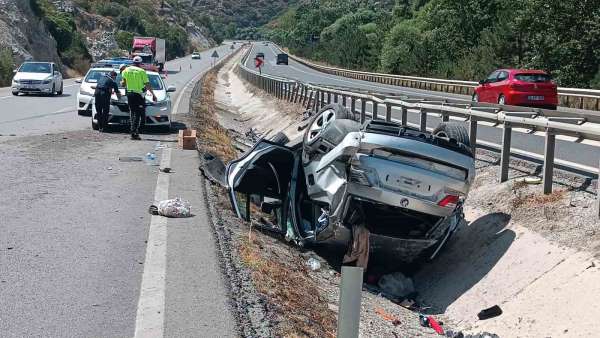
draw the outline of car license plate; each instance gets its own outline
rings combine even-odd
[[[544,96],[528,96],[528,100],[533,101],[539,101],[544,100]]]

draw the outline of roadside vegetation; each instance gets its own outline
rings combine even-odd
[[[50,33],[57,43],[58,53],[63,63],[70,68],[75,70],[80,73],[84,73],[87,69],[92,59],[84,42],[84,37],[77,30],[74,18],[72,14],[59,11],[56,8],[49,0],[30,0],[31,7],[36,15],[43,20]]]
[[[337,0],[312,0],[294,6],[263,28],[264,36],[289,48],[290,52],[316,60],[348,68],[399,74],[469,80],[480,80],[493,70],[502,67],[518,67],[544,69],[552,74],[559,86],[600,88],[600,17],[600,6],[593,1],[523,0]]]
[[[11,50],[10,49],[2,48],[0,51],[0,87],[9,86],[13,76],[14,62]]]

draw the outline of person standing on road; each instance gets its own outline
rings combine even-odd
[[[136,140],[140,140],[139,131],[143,119],[145,119],[145,91],[148,90],[152,95],[153,101],[156,102],[157,98],[150,84],[148,76],[145,70],[141,68],[142,59],[139,55],[133,58],[133,65],[126,68],[122,73],[123,82],[126,92],[130,113],[131,139]]]
[[[107,126],[110,107],[110,101],[113,91],[120,100],[121,96],[116,81],[117,72],[111,70],[111,72],[102,76],[97,82],[94,94],[94,102],[96,110],[96,118],[98,122],[99,130],[102,133]]]

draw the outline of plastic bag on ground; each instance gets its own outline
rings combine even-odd
[[[321,267],[321,263],[316,259],[312,257],[306,262],[306,264],[311,270],[315,271],[320,269]]]
[[[161,201],[151,206],[149,210],[151,214],[174,218],[191,217],[191,206],[189,202],[182,199],[178,197],[178,198],[166,200]]]
[[[400,298],[404,297],[416,291],[415,290],[413,282],[411,278],[405,276],[400,272],[396,272],[394,273],[385,275],[381,277],[378,283],[379,288],[387,294]]]

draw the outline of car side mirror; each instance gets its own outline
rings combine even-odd
[[[13,72],[13,74],[16,74],[18,71],[18,69],[14,69]]]
[[[76,78],[75,83],[81,84],[82,83],[82,79],[80,78],[78,79],[77,80]]]
[[[487,80],[483,79],[485,80],[480,80],[478,83],[481,85],[485,84],[486,82],[487,84]]]
[[[54,71],[54,75],[57,76],[59,75],[59,72],[58,71]]]
[[[172,86],[168,86],[166,91],[169,92],[174,92],[176,91],[176,87],[171,85]]]

